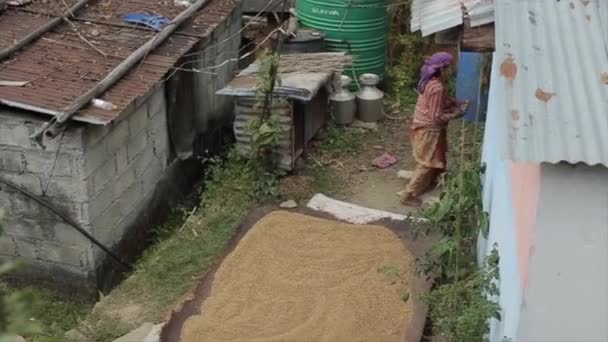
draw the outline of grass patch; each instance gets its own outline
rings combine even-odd
[[[323,168],[316,165],[310,166],[306,172],[312,176],[313,180],[312,186],[314,193],[322,193],[328,196],[331,196],[337,193],[339,189],[338,188],[339,181],[338,176],[335,171],[329,168]]]
[[[320,148],[321,152],[330,154],[343,153],[353,153],[359,150],[362,144],[365,133],[360,130],[342,127],[328,127],[322,132],[323,140],[321,141]]]
[[[163,319],[170,307],[189,290],[208,269],[233,235],[244,217],[254,206],[275,196],[277,181],[275,176],[267,172],[256,162],[242,158],[231,152],[225,162],[213,162],[197,211],[193,214],[181,212],[181,217],[188,216],[188,222],[178,219],[163,226],[159,229],[160,240],[146,251],[138,263],[135,272],[106,298],[100,308],[90,319],[95,327],[95,341],[101,342],[110,341],[144,322],[157,322]],[[132,325],[118,330],[116,325],[111,322],[113,310],[119,309],[128,304],[134,304],[143,307],[142,313],[135,318]]]
[[[40,326],[40,332],[33,334],[26,334],[27,340],[38,342],[55,342],[64,341],[64,333],[76,327],[81,320],[85,318],[91,307],[88,305],[59,296],[48,290],[32,287],[21,289],[19,290],[33,297],[32,306],[29,311],[33,314],[31,320],[38,322]],[[11,287],[3,286],[1,291],[10,296],[18,290]]]

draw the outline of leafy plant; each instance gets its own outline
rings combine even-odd
[[[429,207],[423,209],[422,213],[443,236],[441,240],[434,246],[420,265],[423,272],[429,274],[431,273],[441,281],[450,281],[465,277],[476,269],[476,253],[477,239],[480,232],[486,237],[488,230],[488,215],[481,209],[482,191],[481,175],[484,168],[474,163],[464,163],[457,172],[449,172],[445,175],[440,200]]]
[[[397,2],[395,5],[390,7],[391,21],[391,28],[389,40],[390,50],[390,59],[391,67],[388,74],[392,81],[391,83],[392,93],[398,102],[405,106],[410,106],[414,105],[417,97],[416,88],[419,77],[420,67],[429,53],[432,42],[430,38],[424,38],[418,33],[414,33],[410,31],[411,8],[411,0]]]
[[[7,294],[3,286],[0,286],[0,342],[11,342],[15,335],[35,334],[41,332],[41,326],[36,322],[29,320],[32,316],[32,306],[34,299],[33,294],[28,291],[17,291],[13,293]],[[10,262],[0,263],[0,277],[12,272],[20,266],[18,263]],[[0,211],[0,222],[3,217],[3,212]],[[0,223],[0,236],[2,233],[2,227]]]
[[[258,116],[250,120],[248,128],[251,138],[252,151],[251,158],[254,159],[260,158],[265,161],[267,169],[275,169],[275,165],[278,158],[274,150],[279,142],[280,136],[283,131],[280,125],[279,114],[274,111],[277,108],[285,107],[287,105],[285,99],[274,99],[274,89],[277,84],[280,84],[280,79],[278,75],[279,57],[278,53],[271,53],[263,56],[258,74],[258,81],[256,95],[256,102],[253,108],[262,109]]]
[[[329,126],[323,131],[323,139],[320,146],[321,150],[326,153],[337,153],[354,152],[359,151],[363,140],[362,138],[365,133],[355,129],[350,128]]]
[[[496,283],[499,278],[498,262],[499,258],[496,244],[491,254],[488,258],[484,267],[471,273],[465,278],[440,285],[422,298],[430,306],[430,317],[433,323],[434,330],[449,342],[485,342],[490,329],[489,324],[489,318],[500,319],[500,305],[490,299],[500,294]]]

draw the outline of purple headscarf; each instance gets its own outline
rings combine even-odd
[[[425,62],[421,69],[421,77],[420,81],[418,85],[418,92],[422,93],[430,79],[439,71],[450,65],[453,61],[454,57],[450,54],[445,52],[439,52],[434,54],[429,58]]]

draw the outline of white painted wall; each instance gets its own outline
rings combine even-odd
[[[595,167],[564,165],[543,165],[540,200],[537,223],[535,229],[534,245],[530,262],[528,285],[525,293],[521,317],[520,332],[515,342],[608,342],[608,168],[600,166]]]

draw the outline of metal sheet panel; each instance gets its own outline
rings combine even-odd
[[[420,11],[420,29],[423,37],[442,31],[461,25],[463,23],[462,0],[428,0],[423,2]]]
[[[464,0],[464,5],[468,14],[470,21],[470,26],[475,27],[480,26],[494,22],[494,0]]]
[[[412,32],[421,31],[423,36],[426,36],[458,26],[463,24],[463,8],[467,12],[470,19],[471,28],[487,24],[494,21],[494,0],[413,0],[411,7],[411,21],[410,23]]]
[[[280,84],[274,88],[274,95],[304,101],[310,101],[322,87],[328,84],[334,74],[342,71],[344,67],[352,62],[352,58],[344,53],[317,53],[309,54],[289,54],[281,57],[278,70],[279,74]],[[256,95],[259,81],[257,78],[261,63],[260,59],[256,61],[244,70],[239,73],[226,87],[218,91],[217,94],[222,95],[246,97],[251,97]]]
[[[236,101],[234,130],[236,141],[236,149],[242,155],[247,155],[251,154],[253,148],[252,143],[252,137],[248,129],[251,121],[257,118],[261,115],[261,108],[256,107],[257,102],[255,98],[247,97],[239,97]],[[285,170],[292,170],[294,161],[293,140],[293,124],[291,106],[289,103],[274,102],[272,112],[278,116],[279,124],[281,131],[275,151],[280,156],[279,167]]]
[[[507,147],[509,158],[517,162],[554,163],[565,161],[572,163],[583,162],[591,165],[600,163],[608,166],[608,57],[598,1],[604,0],[569,1],[525,0],[503,0],[496,3],[496,61],[500,66],[500,77],[492,80],[504,95],[505,103],[502,114],[509,128],[507,135]]]

